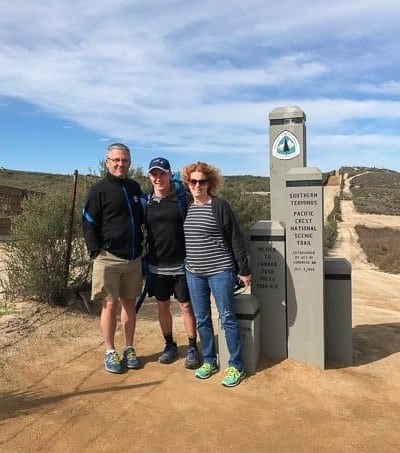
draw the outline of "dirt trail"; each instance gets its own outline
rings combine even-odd
[[[375,215],[361,214],[356,212],[352,200],[341,200],[341,207],[343,220],[339,225],[339,234],[336,246],[332,253],[332,256],[339,256],[347,258],[352,264],[352,275],[353,285],[355,290],[353,294],[353,304],[359,302],[368,306],[370,310],[375,309],[393,310],[395,315],[400,313],[400,299],[399,295],[400,283],[400,275],[393,275],[382,272],[372,266],[368,261],[358,241],[358,236],[355,231],[356,224],[367,225],[372,228],[388,227],[393,228],[400,228],[400,216]],[[349,192],[349,186],[351,178],[345,177],[344,192]]]
[[[25,305],[19,320],[2,320],[0,327],[1,360],[0,365],[0,450],[6,452],[80,452],[117,451],[174,452],[184,450],[195,452],[213,451],[342,452],[398,452],[400,440],[400,277],[383,273],[371,268],[359,248],[354,228],[355,223],[360,223],[350,200],[342,203],[343,221],[339,226],[339,243],[333,254],[349,259],[352,264],[354,357],[352,366],[322,371],[310,365],[289,360],[277,364],[262,360],[257,371],[236,388],[226,389],[219,385],[220,373],[205,381],[195,379],[192,372],[183,367],[185,338],[181,318],[175,307],[174,318],[181,359],[170,365],[161,365],[156,361],[162,347],[154,302],[146,301],[140,314],[137,327],[136,348],[144,364],[143,368],[120,375],[112,375],[102,370],[103,346],[99,332],[98,314],[89,315],[72,309],[50,309]],[[326,189],[325,203],[335,190]],[[369,216],[363,215],[364,223],[369,224]],[[399,225],[399,218],[391,219]]]

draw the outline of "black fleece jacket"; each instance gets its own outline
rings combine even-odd
[[[120,258],[131,259],[141,256],[143,248],[143,210],[140,201],[141,189],[138,183],[130,179],[119,179],[108,173],[106,177],[91,187],[87,194],[82,213],[82,219],[83,233],[88,251],[91,258],[95,258],[102,249],[106,250]]]
[[[239,225],[231,207],[225,199],[215,196],[213,196],[211,201],[213,213],[216,219],[218,227],[220,231],[225,244],[233,256],[235,262],[236,272],[240,275],[246,276],[251,274],[244,241]]]

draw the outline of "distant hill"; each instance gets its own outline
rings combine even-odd
[[[268,177],[257,176],[245,175],[239,176],[224,176],[225,185],[233,187],[242,187],[247,192],[270,192],[270,178]]]
[[[0,185],[5,186],[36,191],[43,192],[57,188],[66,189],[70,189],[72,182],[72,175],[54,174],[38,172],[33,172],[7,169],[0,167]],[[241,186],[245,187],[246,191],[252,192],[261,191],[269,191],[269,177],[253,176],[247,174],[242,176],[224,176],[225,184],[229,186]],[[88,175],[80,175],[80,177],[85,177]]]
[[[58,187],[62,189],[71,187],[72,175],[53,174],[47,173],[23,171],[7,169],[0,167],[0,185],[16,188],[40,192],[44,192]]]
[[[363,167],[344,167],[340,170],[351,178],[350,189],[356,210],[361,213],[374,214],[400,215],[400,173],[394,170]]]

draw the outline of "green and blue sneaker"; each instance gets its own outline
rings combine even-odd
[[[139,360],[133,347],[126,347],[123,351],[122,359],[122,363],[123,367],[130,369],[136,369],[140,368],[141,365]]]
[[[206,363],[205,361],[202,366],[195,371],[195,377],[202,379],[206,379],[210,377],[212,375],[218,372],[219,368],[216,364]]]
[[[232,387],[237,385],[244,379],[245,375],[244,369],[240,370],[235,367],[231,366],[232,367],[229,367],[224,371],[225,375],[221,382],[222,385],[228,387]]]
[[[117,351],[112,351],[107,353],[106,352],[104,359],[104,366],[106,371],[113,373],[122,373],[123,369],[121,364],[120,357]]]

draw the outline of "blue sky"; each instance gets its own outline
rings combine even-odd
[[[68,174],[77,168],[82,174],[97,168],[108,144],[119,140],[131,146],[134,166],[146,169],[150,159],[159,156],[168,157],[175,170],[198,159],[217,165],[225,175],[269,175],[268,115],[275,107],[298,106],[306,113],[307,143],[307,164],[326,172],[344,165],[372,166],[400,170],[400,36],[399,29],[400,3],[392,0],[315,0],[271,2],[267,0],[226,1],[164,0],[51,0],[33,2],[0,0],[0,168]]]

